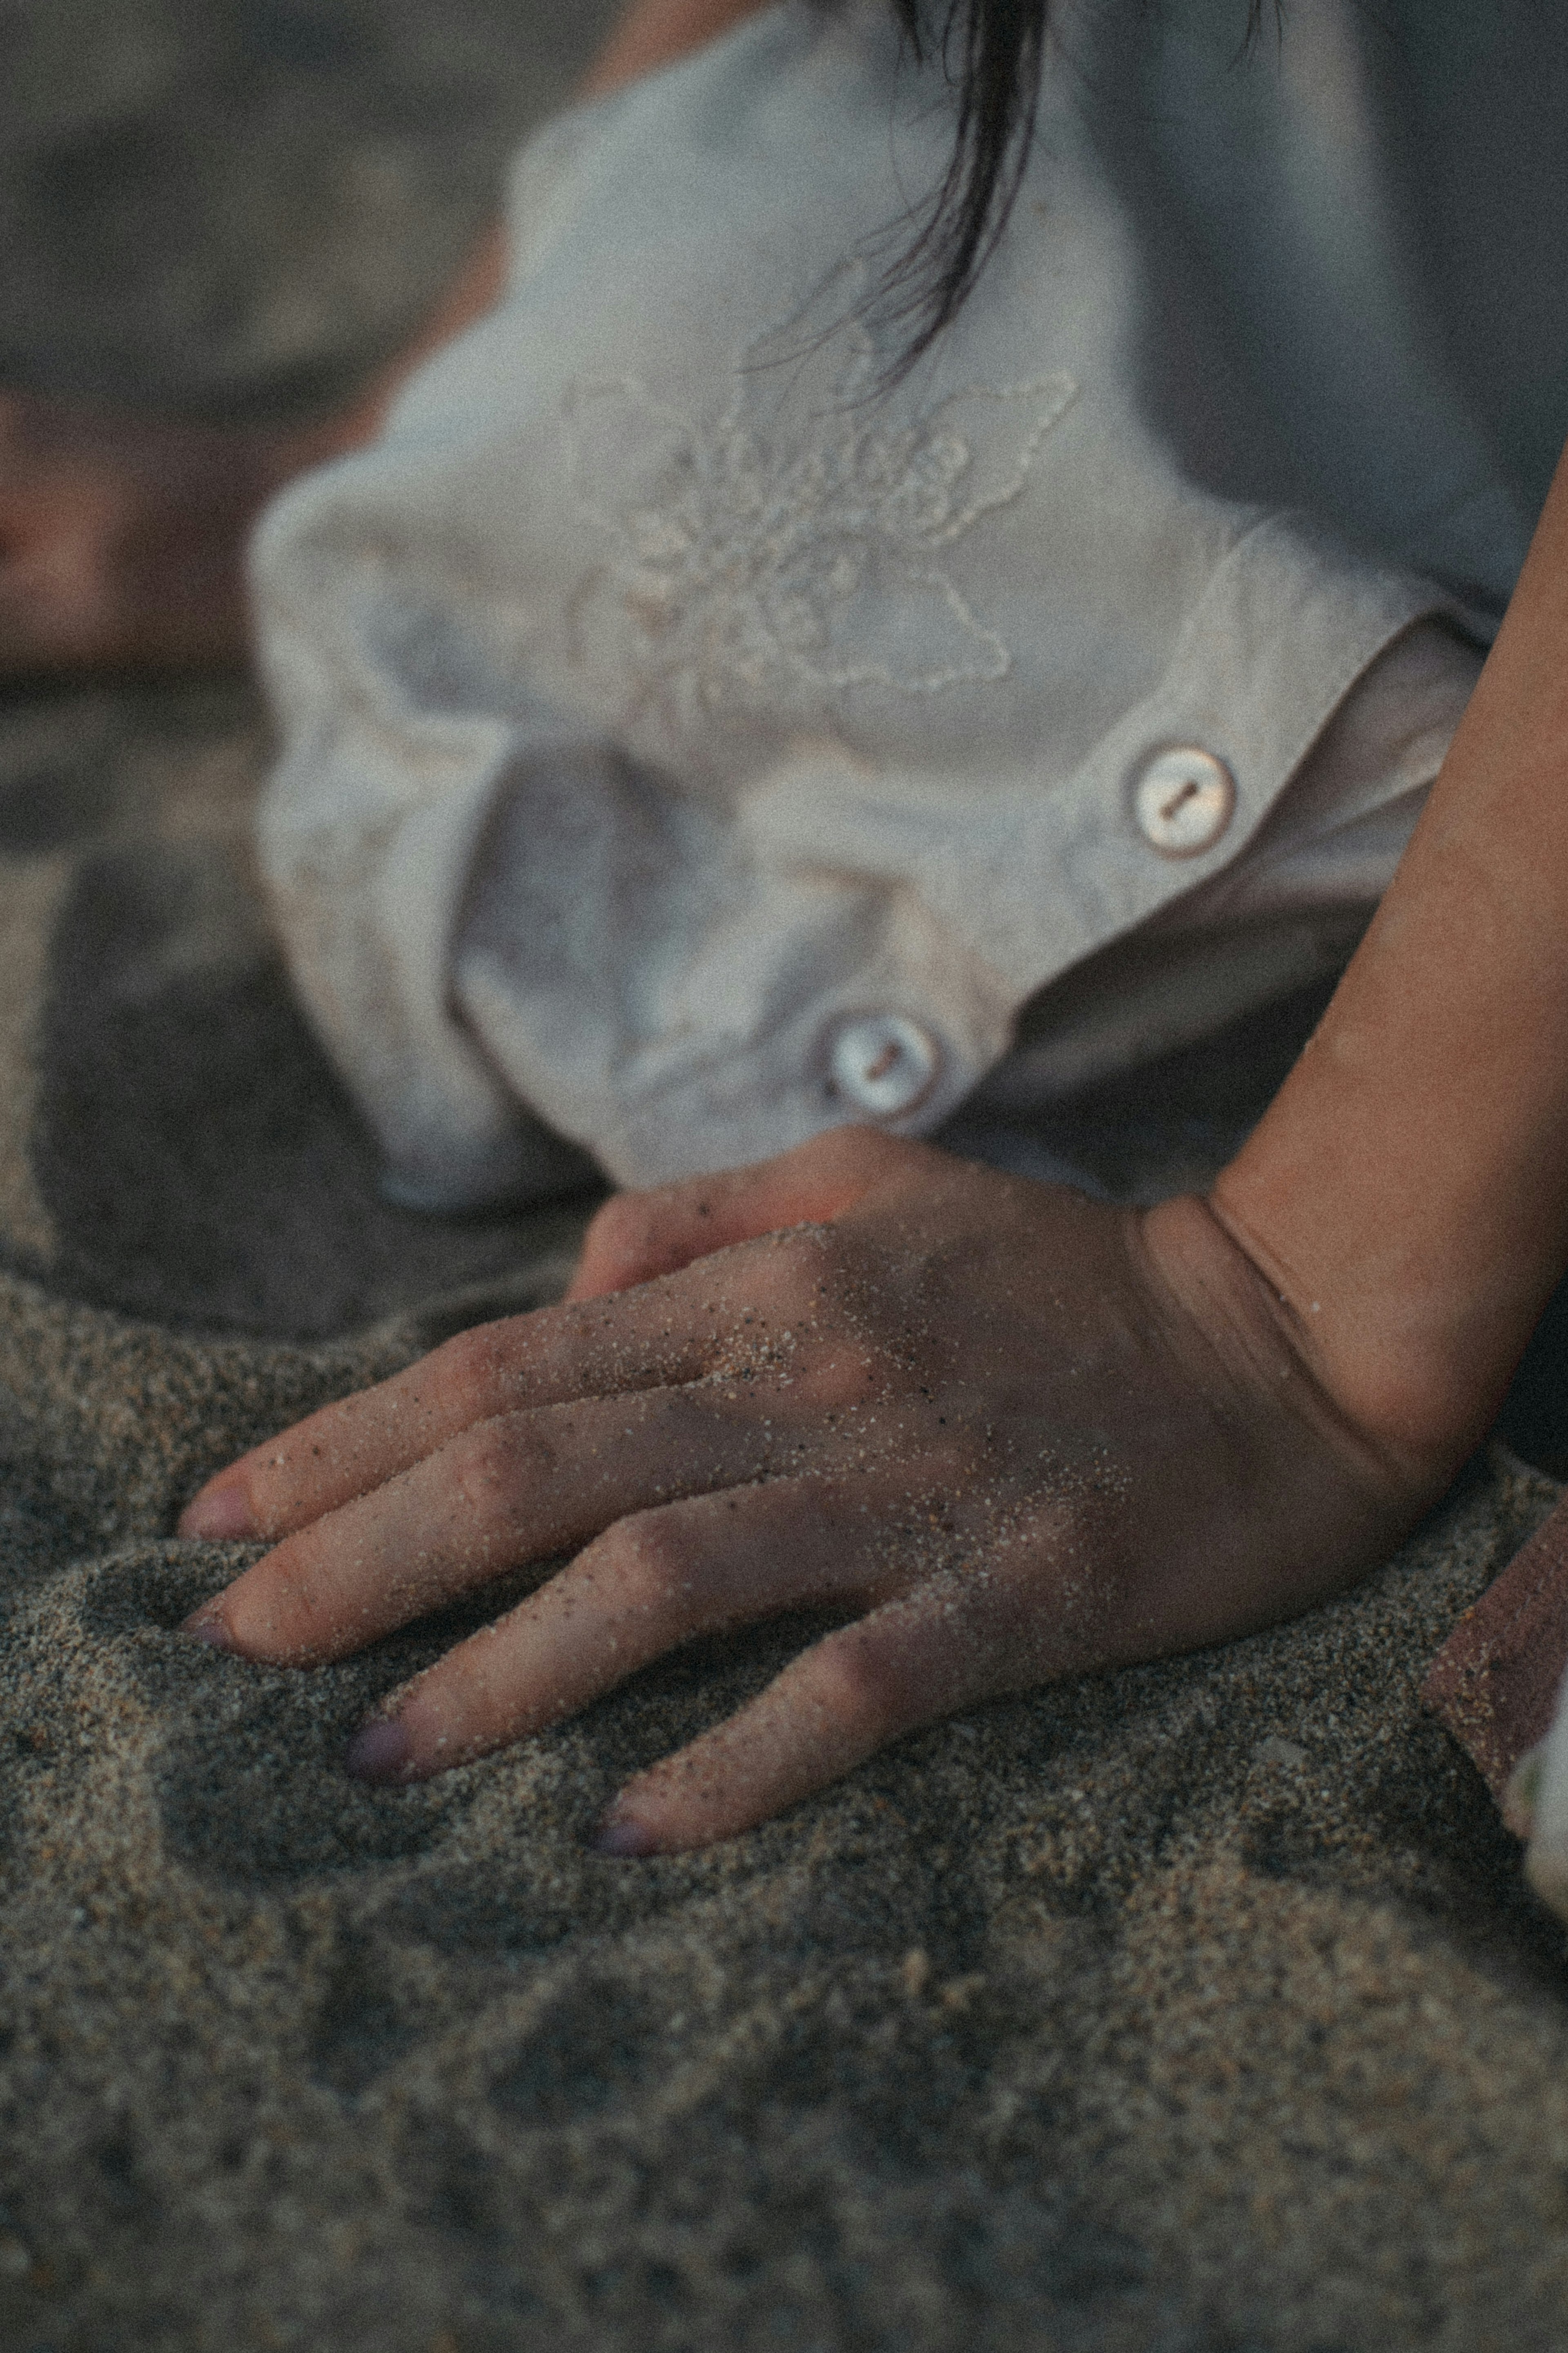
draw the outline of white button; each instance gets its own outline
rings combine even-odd
[[[1229,768],[1213,754],[1189,745],[1163,751],[1150,763],[1138,781],[1134,797],[1135,818],[1147,841],[1162,855],[1172,858],[1189,858],[1208,849],[1222,837],[1229,824],[1236,806],[1236,784]]]
[[[912,1020],[892,1012],[858,1016],[844,1021],[833,1038],[830,1053],[831,1080],[836,1092],[860,1109],[880,1118],[892,1118],[913,1108],[930,1091],[941,1066],[940,1050],[929,1032]]]

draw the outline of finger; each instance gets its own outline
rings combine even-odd
[[[615,1524],[565,1569],[506,1616],[436,1662],[360,1735],[351,1748],[350,1768],[365,1778],[412,1781],[524,1736],[574,1712],[682,1641],[789,1609],[844,1599],[873,1604],[908,1580],[907,1551],[889,1528],[889,1506],[908,1500],[906,1473],[891,1466],[880,1473],[779,1478],[637,1513]]]
[[[602,1296],[676,1271],[711,1252],[790,1227],[836,1219],[894,1174],[938,1155],[865,1126],[846,1126],[828,1131],[790,1152],[754,1166],[653,1190],[619,1193],[601,1208],[590,1225],[567,1298],[575,1301]]]
[[[606,1854],[638,1856],[695,1849],[744,1831],[833,1782],[900,1735],[1035,1676],[1035,1668],[1021,1672],[1016,1649],[1005,1636],[1005,1616],[987,1624],[987,1612],[972,1608],[959,1580],[944,1576],[887,1602],[872,1614],[829,1635],[799,1656],[756,1699],[733,1717],[628,1783],[607,1811],[596,1842]]]
[[[827,1391],[843,1398],[862,1391],[872,1377],[864,1345],[832,1335],[823,1320],[825,1228],[814,1225],[716,1253],[679,1272],[612,1297],[598,1297],[472,1328],[385,1383],[335,1403],[241,1458],[207,1483],[179,1517],[183,1536],[214,1539],[284,1536],[407,1471],[467,1428],[505,1413],[591,1397],[624,1396],[685,1385],[721,1368],[752,1376],[784,1345],[808,1335],[807,1353]]]
[[[810,1413],[792,1418],[781,1403],[739,1388],[720,1390],[707,1385],[498,1417],[459,1435],[438,1452],[378,1489],[293,1535],[195,1613],[187,1630],[250,1659],[298,1664],[338,1658],[505,1572],[585,1542],[632,1511],[793,1470],[827,1443]],[[887,1416],[884,1429],[852,1440],[860,1451],[897,1443],[897,1425]]]
[[[712,1314],[694,1318],[684,1302],[617,1302],[614,1311],[556,1307],[471,1327],[389,1380],[333,1403],[239,1458],[206,1483],[183,1512],[177,1525],[182,1537],[225,1539],[281,1536],[366,1493],[429,1456],[465,1429],[508,1412],[548,1406],[589,1395],[626,1394],[658,1385],[679,1386],[706,1373],[730,1321],[716,1328]]]

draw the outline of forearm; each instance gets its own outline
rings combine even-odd
[[[1556,479],[1506,621],[1400,868],[1320,1028],[1257,1133],[1215,1183],[1212,1205],[1273,1284],[1329,1391],[1355,1423],[1394,1448],[1460,1453],[1484,1430],[1540,1311],[1568,1258],[1568,460]]]

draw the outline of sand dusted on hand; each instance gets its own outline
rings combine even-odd
[[[562,1728],[412,1790],[369,1790],[344,1777],[342,1746],[369,1706],[470,1621],[449,1617],[317,1673],[258,1671],[174,1630],[253,1554],[172,1539],[178,1504],[236,1451],[476,1319],[555,1295],[591,1200],[470,1222],[424,1219],[377,1199],[373,1149],[292,1006],[250,879],[247,818],[265,746],[245,691],[212,684],[14,696],[0,723],[0,921],[11,996],[0,1037],[0,2339],[20,2348],[331,2346],[336,2353],[499,2353],[513,2348],[1144,2348],[1554,2347],[1568,2291],[1568,1936],[1537,1903],[1478,1771],[1418,1697],[1435,1652],[1557,1498],[1557,1486],[1494,1449],[1388,1567],[1343,1602],[1228,1650],[1045,1691],[926,1731],[770,1826],[704,1854],[628,1864],[587,1851],[601,1808],[626,1776],[736,1706],[802,1640],[798,1623],[688,1650]],[[1083,1117],[1103,1155],[1188,1175],[1198,1148],[1166,1074]]]

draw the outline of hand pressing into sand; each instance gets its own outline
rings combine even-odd
[[[221,1474],[186,1511],[184,1534],[281,1539],[191,1621],[191,1631],[251,1659],[303,1665],[341,1656],[497,1576],[575,1550],[526,1600],[412,1682],[352,1745],[350,1768],[374,1780],[412,1781],[542,1729],[684,1641],[791,1609],[825,1607],[844,1618],[737,1716],[638,1777],[611,1808],[601,1843],[623,1855],[694,1847],[747,1827],[844,1773],[889,1740],[948,1712],[1057,1676],[1209,1642],[1305,1607],[1362,1574],[1445,1482],[1449,1459],[1356,1427],[1328,1391],[1291,1314],[1207,1205],[1191,1198],[1126,1213],[864,1130],[840,1130],[754,1170],[611,1201],[595,1220],[567,1304],[466,1333],[383,1387],[324,1410]]]
[[[610,1203],[595,1226],[568,1304],[463,1335],[391,1383],[321,1413],[215,1480],[185,1514],[185,1534],[281,1540],[193,1620],[193,1630],[252,1658],[304,1662],[338,1656],[503,1572],[580,1547],[528,1600],[414,1682],[350,1752],[367,1777],[412,1779],[545,1726],[683,1640],[806,1604],[843,1616],[740,1715],[635,1779],[611,1808],[602,1841],[621,1854],[689,1848],[746,1827],[837,1777],[890,1738],[951,1710],[1059,1674],[1207,1642],[1310,1604],[1373,1565],[1480,1439],[1568,1255],[1568,466],[1560,470],[1509,613],[1401,867],[1312,1041],[1212,1195],[1123,1213],[867,1132],[842,1130],[755,1170]]]

